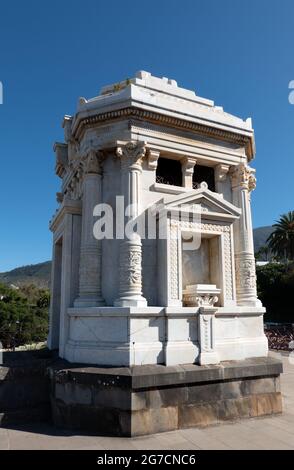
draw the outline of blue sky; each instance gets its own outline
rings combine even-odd
[[[294,79],[293,31],[294,5],[293,0],[205,0],[148,0],[148,2],[83,0],[39,2],[28,1],[2,1],[0,8],[0,77],[4,90],[4,102],[0,107],[0,156],[1,160],[0,185],[1,216],[0,235],[0,272],[22,265],[39,262],[51,258],[51,235],[48,229],[48,221],[56,208],[55,195],[59,188],[59,180],[54,173],[53,141],[63,138],[61,123],[63,115],[73,113],[79,96],[91,97],[97,95],[102,86],[134,75],[137,70],[148,70],[154,75],[175,78],[180,86],[196,90],[197,95],[212,99],[227,111],[245,118],[251,115],[256,134],[257,155],[253,165],[257,170],[258,185],[253,197],[254,227],[271,224],[284,212],[294,209],[293,197],[294,145],[294,106],[288,103],[288,83]]]

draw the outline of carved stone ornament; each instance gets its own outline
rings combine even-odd
[[[220,164],[216,166],[215,175],[216,181],[221,182],[225,182],[229,171],[229,165],[221,164]]]
[[[136,142],[131,141],[122,146],[118,146],[116,150],[116,154],[119,158],[124,159],[130,159],[137,163],[141,163],[146,154],[146,150],[145,143],[140,141],[136,141]]]
[[[242,163],[237,166],[232,168],[231,172],[232,184],[233,187],[241,187],[250,191],[254,190],[256,186],[255,170],[249,167],[249,166]]]
[[[141,288],[141,269],[142,257],[140,249],[137,247],[132,247],[128,244],[124,249],[121,254],[120,260],[121,276],[121,282],[123,286],[127,287],[128,285],[132,286],[139,285]]]
[[[158,160],[160,156],[160,151],[156,150],[149,149],[148,152],[148,168],[151,170],[157,170]]]
[[[215,285],[205,284],[197,284],[195,285],[188,285],[183,292],[183,297],[184,305],[188,306],[207,307],[212,307],[219,301],[218,294],[220,293],[220,289],[217,289]]]
[[[253,172],[252,172],[249,178],[248,187],[248,188],[250,192],[254,190],[255,190],[256,186],[256,178]]]
[[[96,150],[91,149],[87,154],[83,161],[83,169],[86,175],[87,174],[99,174],[101,171],[100,160],[99,155]]]
[[[236,275],[237,287],[240,288],[246,288],[255,289],[256,287],[256,279],[255,264],[255,260],[253,259],[248,259],[244,260],[240,259],[242,260],[236,260]]]
[[[197,296],[196,301],[197,306],[201,306],[199,307],[206,306],[214,306],[218,301],[218,297],[213,295],[208,294],[206,295],[201,295]]]

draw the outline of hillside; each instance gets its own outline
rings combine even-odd
[[[16,286],[20,286],[29,284],[33,284],[41,288],[48,288],[50,284],[51,265],[51,261],[45,261],[47,262],[40,263],[33,265],[28,265],[20,267],[4,273],[0,273],[0,282],[7,284],[12,284]]]
[[[0,282],[3,282],[7,284],[12,284],[18,286],[28,284],[34,284],[40,288],[44,288],[49,287],[50,283],[51,265],[51,261],[45,261],[47,262],[40,263],[33,265],[29,265],[17,268],[5,273],[0,273]],[[254,229],[254,235],[255,253],[259,250],[261,246],[264,246],[268,237],[272,231],[272,226],[267,226]]]
[[[273,230],[273,226],[263,226],[265,227],[261,227],[254,229],[254,241],[255,253],[257,253],[261,247],[266,245],[266,242]]]

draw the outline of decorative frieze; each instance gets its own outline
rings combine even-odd
[[[236,258],[236,278],[237,286],[241,289],[251,289],[256,290],[256,273],[255,260],[251,258],[246,259],[242,258]]]
[[[246,147],[247,152],[250,159],[253,157],[254,151],[251,135],[243,135],[219,128],[201,124],[183,119],[175,118],[170,116],[133,107],[128,107],[118,110],[98,113],[94,115],[81,118],[75,128],[74,133],[75,138],[80,139],[87,128],[90,128],[99,123],[104,123],[111,120],[126,118],[140,119],[159,123],[174,128],[178,128],[188,130],[221,140],[225,140]]]

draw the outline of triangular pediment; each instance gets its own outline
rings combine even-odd
[[[200,189],[190,191],[170,198],[166,198],[162,201],[164,210],[170,213],[177,211],[189,212],[193,213],[197,212],[201,212],[202,216],[206,218],[227,219],[234,219],[239,218],[241,211],[238,207],[227,201],[220,194],[213,192],[206,188],[198,188]]]

